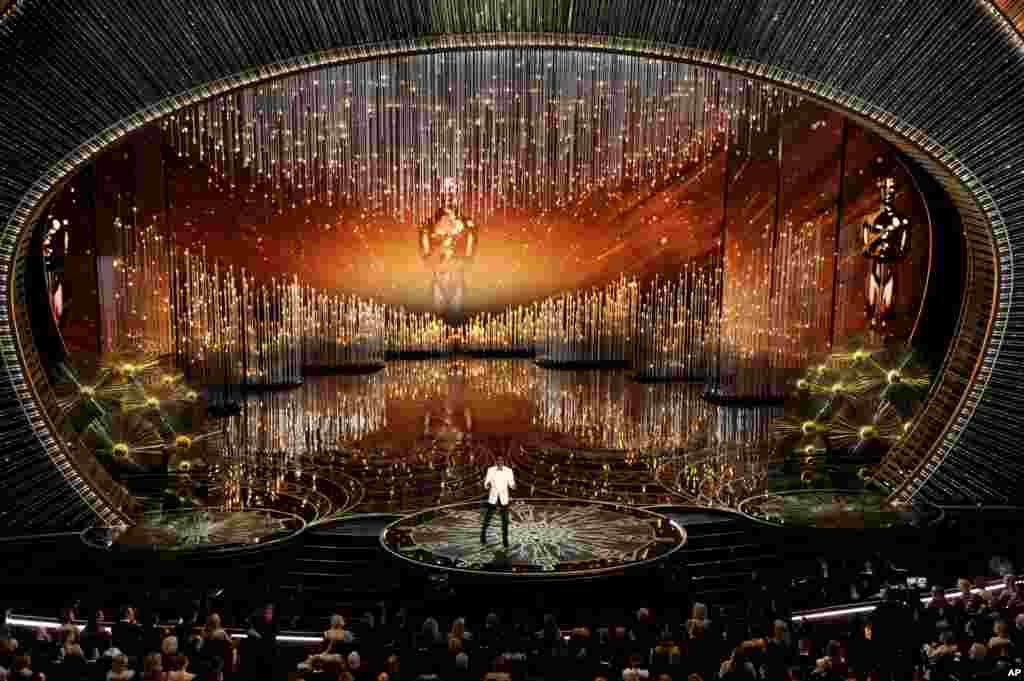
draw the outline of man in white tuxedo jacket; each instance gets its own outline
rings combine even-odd
[[[481,544],[487,544],[487,530],[495,510],[496,505],[501,511],[502,521],[503,543],[506,549],[509,545],[508,535],[509,517],[509,496],[510,490],[516,488],[512,469],[505,465],[504,457],[499,455],[494,466],[490,467],[487,471],[484,485],[489,491],[488,501],[481,532]]]

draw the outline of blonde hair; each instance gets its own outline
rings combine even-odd
[[[342,615],[338,614],[333,614],[330,619],[330,629],[342,629],[345,625],[345,621]]]

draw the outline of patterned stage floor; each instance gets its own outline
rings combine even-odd
[[[492,519],[486,546],[479,542],[484,509],[479,501],[456,504],[428,510],[404,518],[390,525],[381,536],[383,546],[396,557],[425,567],[471,573],[509,573],[526,577],[573,577],[617,571],[662,560],[681,548],[686,543],[686,533],[682,528],[659,514],[623,505],[571,499],[514,499],[510,507],[509,549],[502,548],[500,515],[496,513]]]

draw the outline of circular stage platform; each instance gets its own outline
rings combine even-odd
[[[111,527],[95,526],[84,531],[81,535],[84,544],[94,548],[145,549],[151,551],[200,552],[207,550],[220,550],[272,543],[294,536],[305,528],[306,524],[301,516],[279,510],[260,508],[235,510],[213,507],[196,508],[145,513],[136,524],[126,527]]]
[[[479,543],[484,509],[480,501],[448,505],[407,516],[389,525],[381,535],[382,546],[397,558],[427,568],[483,575],[499,573],[524,578],[569,578],[616,572],[662,560],[681,548],[686,542],[685,530],[664,516],[653,512],[617,504],[571,499],[513,499],[509,511],[509,549],[502,548],[500,512],[491,519],[486,546]]]
[[[797,528],[846,529],[868,530],[909,528],[914,529],[933,524],[943,517],[941,509],[927,505],[901,506],[891,504],[885,494],[865,490],[807,489],[758,495],[739,503],[739,511],[751,519],[781,527]]]

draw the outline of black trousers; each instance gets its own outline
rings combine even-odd
[[[509,509],[507,504],[503,505],[499,502],[496,504],[487,504],[481,531],[481,540],[485,541],[488,528],[496,508],[500,510],[502,523],[503,544],[507,548],[509,544],[508,536],[509,522]]]

